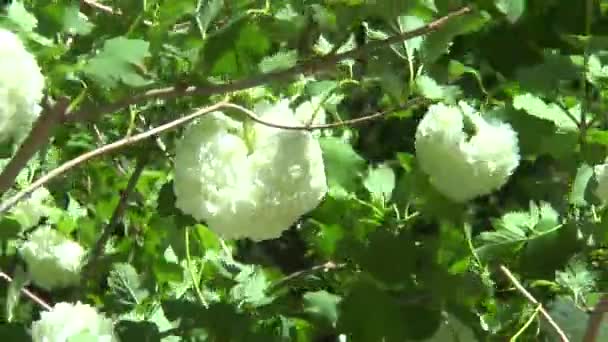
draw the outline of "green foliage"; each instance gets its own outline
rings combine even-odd
[[[582,340],[589,316],[586,312],[606,290],[607,207],[598,196],[594,166],[606,160],[608,141],[608,25],[605,5],[599,1],[454,0],[377,1],[355,0],[310,1],[246,0],[104,1],[16,0],[0,9],[0,27],[16,31],[37,59],[45,76],[46,92],[53,100],[68,99],[69,112],[3,195],[2,202],[66,162],[100,146],[139,134],[191,113],[194,109],[226,100],[250,109],[260,100],[288,99],[293,110],[311,103],[329,124],[387,111],[371,120],[314,131],[322,150],[329,190],[318,207],[305,214],[278,239],[263,241],[225,241],[203,223],[179,211],[173,187],[175,146],[184,131],[182,126],[82,163],[44,185],[53,197],[36,207],[45,212],[39,218],[25,205],[0,216],[0,270],[12,276],[10,283],[3,277],[0,336],[10,341],[30,341],[30,328],[43,309],[20,291],[27,288],[49,303],[84,301],[110,317],[120,340],[165,341],[495,341],[556,341],[559,337],[498,267],[507,267],[552,316],[573,342]],[[482,117],[511,124],[519,140],[520,164],[502,189],[465,203],[453,203],[435,189],[418,164],[415,146],[416,127],[431,103],[456,104],[462,100],[479,110]],[[87,272],[79,285],[55,291],[43,291],[31,282],[17,250],[30,229],[46,223],[99,255],[89,254]],[[385,46],[379,41],[420,28],[468,4],[471,12],[448,20],[423,35]],[[144,159],[144,169],[123,201],[130,177]],[[354,50],[348,59],[336,60],[333,55]],[[18,147],[10,145],[2,152],[11,158]],[[424,100],[409,108],[401,107],[413,98]],[[603,325],[598,342],[608,337]],[[69,116],[92,115],[85,121]]]

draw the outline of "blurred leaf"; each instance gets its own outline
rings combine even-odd
[[[147,290],[142,287],[142,282],[135,268],[129,264],[121,263],[116,263],[112,265],[112,269],[109,274],[107,281],[109,287],[112,295],[116,302],[122,305],[130,307],[138,304],[149,295]]]
[[[496,6],[502,13],[506,15],[507,19],[512,23],[514,23],[522,16],[526,9],[526,0],[496,0]]]
[[[38,21],[35,16],[25,9],[22,1],[13,0],[8,7],[7,11],[7,15],[8,19],[19,27],[22,31],[26,32],[30,32],[34,30],[38,25]]]
[[[303,296],[304,306],[304,311],[314,316],[322,319],[332,325],[335,325],[338,319],[338,305],[342,298],[323,290],[320,291],[312,292],[308,292]]]
[[[296,65],[298,60],[297,50],[290,50],[288,51],[281,51],[271,56],[263,58],[259,65],[261,73],[267,73],[275,71],[284,70],[292,67]]]
[[[382,199],[385,201],[389,201],[392,195],[393,190],[395,187],[395,174],[392,168],[385,166],[381,166],[374,169],[370,169],[366,177],[363,181],[363,184],[368,191],[374,196]]]
[[[137,39],[129,39],[121,36],[106,40],[102,49],[97,55],[89,59],[83,70],[84,72],[102,87],[113,88],[120,82],[133,87],[142,86],[150,83],[136,71],[134,65],[142,65],[144,59],[149,56],[149,43],[143,40]]]
[[[73,35],[88,35],[92,30],[94,26],[88,19],[85,15],[80,12],[79,6],[75,5],[70,6],[66,7],[63,13],[63,31]]]
[[[251,266],[243,268],[238,275],[234,279],[238,284],[233,287],[230,292],[232,298],[240,304],[246,303],[257,307],[271,303],[273,298],[269,297],[266,292],[270,284],[265,275],[262,271]]]
[[[116,324],[115,329],[121,341],[131,341],[160,342],[161,340],[161,336],[157,325],[153,323],[144,321],[135,322],[133,321],[121,321]]]
[[[335,191],[347,193],[355,192],[358,187],[358,181],[366,161],[358,154],[353,149],[351,145],[337,138],[328,137],[326,138],[321,138],[320,142],[323,153],[329,187]]]
[[[553,122],[558,128],[568,130],[577,130],[577,123],[572,120],[560,107],[555,104],[547,104],[540,98],[529,93],[525,94],[517,95],[513,98],[513,108],[523,110],[529,114],[544,120]]]
[[[199,8],[198,21],[200,26],[199,28],[201,32],[205,33],[208,29],[213,20],[214,20],[225,6],[224,0],[202,0],[198,2],[202,3]]]
[[[594,173],[593,169],[590,165],[586,164],[582,164],[578,169],[573,183],[572,184],[571,191],[569,195],[569,203],[578,206],[583,206],[587,204],[585,197],[589,182]]]
[[[564,271],[556,271],[556,282],[560,285],[568,289],[573,295],[575,303],[581,305],[579,301],[595,288],[596,279],[596,275],[591,272],[583,261],[575,258],[567,265]]]

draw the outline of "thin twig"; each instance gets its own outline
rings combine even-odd
[[[52,310],[52,307],[45,301],[24,287],[23,287],[19,290],[34,302],[36,303],[48,311]],[[14,280],[9,275],[1,271],[0,272],[0,278],[4,278],[7,282],[11,282]]]
[[[193,86],[174,86],[149,90],[140,94],[132,95],[106,105],[93,104],[70,114],[65,117],[66,122],[79,122],[92,120],[105,113],[113,113],[127,106],[141,103],[153,99],[171,99],[189,96],[202,96],[219,95],[251,88],[272,82],[286,80],[300,74],[311,74],[330,69],[343,60],[355,58],[367,54],[380,48],[436,31],[452,19],[471,13],[472,9],[469,5],[450,13],[414,30],[409,31],[381,40],[371,42],[360,47],[340,54],[322,56],[284,70],[262,74],[248,78],[222,84],[201,87]]]
[[[0,206],[0,214],[3,214],[10,209],[22,199],[30,194],[37,189],[56,177],[77,166],[91,159],[114,151],[126,146],[134,144],[138,142],[159,134],[177,127],[198,117],[216,110],[225,105],[224,101],[216,104],[206,107],[200,109],[191,114],[142,133],[122,139],[81,155],[71,160],[52,170],[44,176],[35,181],[25,189],[21,191],[4,202]]]
[[[604,315],[604,313],[608,311],[608,294],[604,294],[594,308],[589,318],[586,331],[582,342],[596,342],[599,335],[600,328]]]
[[[121,11],[119,10],[114,10],[111,6],[105,5],[93,0],[83,0],[80,2],[90,7],[101,11],[111,15],[122,15]]]
[[[541,314],[554,329],[559,336],[562,342],[569,342],[568,337],[550,315],[539,301],[534,298],[523,286],[512,273],[510,270],[503,265],[499,265],[501,270],[513,284],[518,291],[529,301],[535,305],[539,306],[539,310]]]
[[[313,274],[320,271],[326,272],[332,270],[343,268],[348,264],[344,263],[337,264],[331,261],[318,265],[314,266],[310,268],[294,272],[278,280],[269,286],[269,291],[273,291],[279,288],[285,284],[297,278],[308,275]]]
[[[51,104],[49,98],[45,98],[43,102],[43,110],[26,139],[22,143],[14,156],[5,167],[0,176],[0,195],[7,190],[13,185],[15,179],[21,171],[27,164],[33,155],[38,151],[49,141],[49,137],[53,134],[53,130],[68,108],[69,103],[67,99],[60,99],[56,104]]]
[[[127,207],[130,195],[134,192],[138,181],[144,169],[147,162],[147,157],[138,159],[134,170],[128,182],[126,187],[122,192],[118,203],[113,213],[109,223],[103,230],[101,235],[92,250],[86,266],[82,273],[85,278],[89,276],[93,269],[97,261],[103,253],[104,248],[112,233],[121,220]]]
[[[106,113],[112,113],[130,105],[142,103],[154,99],[170,99],[187,96],[200,95],[207,96],[248,89],[274,81],[285,80],[302,73],[307,74],[329,69],[342,60],[360,56],[382,47],[430,33],[439,29],[452,19],[472,12],[472,7],[466,6],[417,29],[410,31],[382,40],[372,42],[361,47],[341,54],[324,56],[282,71],[263,74],[249,78],[223,84],[204,87],[189,86],[191,87],[175,86],[166,88],[150,90],[140,94],[129,96],[112,103],[105,105],[94,104],[83,108],[68,115],[63,115],[59,118],[65,122],[76,122],[92,120]],[[34,128],[10,162],[0,175],[0,195],[12,186],[16,177],[31,158],[51,137],[52,130],[38,130]]]
[[[332,128],[338,127],[351,126],[369,121],[375,120],[382,117],[400,110],[407,109],[420,104],[427,103],[428,100],[421,98],[415,98],[398,107],[353,119],[324,124],[308,125],[285,125],[273,123],[259,118],[253,111],[233,103],[226,103],[224,107],[236,109],[240,111],[256,122],[269,127],[288,130],[314,130]]]

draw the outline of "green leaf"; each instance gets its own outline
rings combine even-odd
[[[548,312],[555,322],[563,331],[571,341],[583,341],[586,333],[589,316],[586,312],[582,310],[570,299],[563,296],[556,298],[553,302],[549,304]],[[550,340],[554,341],[561,340],[553,327],[542,320],[541,329],[549,336]],[[601,341],[608,340],[608,327],[604,324],[600,324],[599,331],[596,341]]]
[[[583,206],[587,204],[587,200],[585,198],[589,183],[594,173],[593,169],[594,168],[587,164],[583,164],[578,168],[569,196],[569,203],[576,206]]]
[[[63,18],[62,23],[63,27],[63,31],[72,35],[87,35],[93,30],[94,24],[90,23],[87,18],[84,14],[80,12],[80,7],[76,5],[66,6],[63,14]]]
[[[142,287],[142,282],[134,267],[129,264],[123,263],[114,263],[107,280],[112,296],[118,304],[126,306],[133,306],[138,304],[148,296],[148,291]]]
[[[7,16],[10,21],[15,24],[19,27],[21,31],[26,32],[32,32],[37,26],[38,22],[35,16],[28,11],[24,6],[22,1],[12,1],[7,10]]]
[[[199,29],[203,34],[206,33],[210,25],[213,21],[218,15],[225,6],[224,0],[201,0],[200,3],[199,12],[197,17],[198,21]]]
[[[389,201],[392,195],[392,192],[395,187],[395,174],[392,168],[385,166],[380,166],[380,167],[373,169],[369,171],[366,178],[364,179],[363,184],[365,187],[372,195],[385,201]]]
[[[358,187],[358,183],[362,170],[365,165],[365,160],[358,154],[353,149],[351,145],[337,138],[332,137],[320,138],[321,147],[323,151],[323,156],[326,168],[328,183],[331,192],[338,194],[352,193],[356,191]]]
[[[266,294],[266,292],[270,284],[265,275],[260,269],[257,269],[252,266],[248,266],[241,270],[234,280],[239,283],[233,287],[230,292],[232,298],[240,304],[246,303],[257,307],[268,304],[274,299]]]
[[[296,65],[298,60],[298,55],[296,50],[290,50],[288,51],[281,51],[271,56],[265,58],[260,62],[259,66],[261,73],[267,73],[280,70],[284,70],[292,67]]]
[[[453,315],[449,314],[446,319],[442,320],[441,324],[439,328],[435,334],[431,338],[423,340],[426,342],[475,342],[479,341],[473,330],[462,322],[456,317]]]
[[[513,98],[513,108],[526,111],[529,114],[538,118],[552,122],[560,129],[567,130],[578,130],[577,124],[569,117],[575,115],[571,113],[570,116],[557,105],[552,103],[548,104],[538,97],[529,93],[517,95]]]
[[[426,63],[433,63],[442,55],[448,52],[453,39],[457,36],[476,31],[480,29],[489,21],[489,17],[481,12],[476,12],[476,13],[451,19],[447,24],[443,26],[438,30],[426,36],[422,46],[423,60]]]
[[[216,32],[208,38],[202,51],[202,56],[201,60],[204,64],[205,68],[213,75],[224,77],[229,76],[236,77],[258,71],[258,64],[267,53],[270,48],[270,42],[266,34],[255,21],[249,20],[247,16],[242,16],[233,20],[220,31]]]
[[[542,239],[545,235],[555,232],[563,226],[559,224],[559,217],[557,212],[553,209],[549,203],[543,202],[539,207],[531,201],[529,212],[516,211],[507,213],[492,223],[496,231],[490,232],[484,232],[480,234],[478,239],[481,244],[477,251],[481,256],[486,257],[499,258],[506,253],[512,255],[516,253],[528,243],[532,243],[537,239]]]
[[[4,323],[0,325],[0,335],[8,341],[15,342],[28,342],[33,341],[29,333],[27,328],[22,324],[18,323]]]
[[[584,261],[577,258],[574,258],[569,262],[564,271],[556,271],[556,282],[560,285],[567,289],[572,293],[575,303],[581,305],[581,299],[585,298],[595,287],[596,283],[596,275],[590,271]]]
[[[498,10],[505,14],[507,18],[511,23],[515,23],[522,16],[526,9],[526,0],[496,0],[496,6]]]
[[[314,316],[324,320],[333,326],[335,325],[338,319],[338,306],[342,298],[323,290],[320,291],[312,292],[308,292],[303,295],[304,307],[304,311]]]
[[[456,99],[461,93],[460,89],[456,86],[443,86],[438,84],[435,80],[430,77],[426,75],[422,75],[416,78],[416,89],[419,94],[429,99],[434,100],[441,100],[447,103],[455,103]]]
[[[121,321],[116,324],[115,329],[121,341],[134,341],[157,342],[161,342],[161,336],[157,325],[153,323],[144,321],[134,322],[136,321]]]
[[[409,234],[402,232],[397,235],[382,229],[378,229],[369,235],[369,244],[366,249],[361,252],[357,259],[362,268],[366,270],[377,279],[388,284],[401,284],[408,283],[413,272],[416,262],[416,253],[417,249],[414,241]],[[395,268],[394,261],[399,260],[399,266]]]
[[[129,39],[121,36],[104,41],[103,47],[99,53],[88,61],[83,70],[84,72],[102,87],[111,88],[116,87],[120,81],[127,85],[136,87],[146,85],[150,83],[136,71],[135,65],[141,65],[145,58],[149,56],[149,43],[143,40],[137,39]]]

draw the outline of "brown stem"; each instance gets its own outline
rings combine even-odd
[[[604,315],[605,312],[608,311],[608,294],[604,294],[594,308],[594,309],[589,318],[583,342],[596,342],[599,335],[599,332]]]

